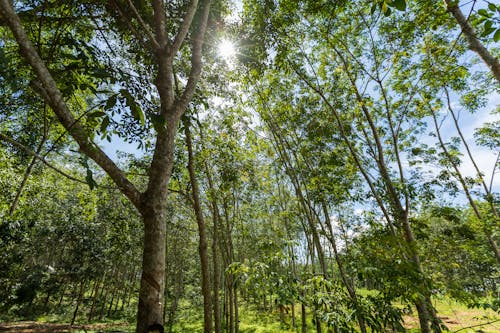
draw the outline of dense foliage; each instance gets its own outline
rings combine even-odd
[[[121,319],[136,324],[140,333],[161,323],[169,331],[191,331],[184,326],[202,312],[204,332],[238,332],[248,309],[271,314],[282,330],[353,332],[405,331],[407,315],[414,314],[422,332],[440,332],[447,328],[435,306],[436,299],[450,298],[468,306],[500,312],[500,235],[498,170],[500,166],[498,104],[499,91],[498,72],[499,6],[486,0],[475,3],[391,0],[327,1],[245,1],[234,4],[217,1],[112,1],[106,2],[16,1],[11,14],[8,0],[0,3],[0,320],[55,318],[73,323]],[[219,40],[234,41],[235,55],[216,50]],[[29,50],[16,30],[17,18],[33,46]],[[47,78],[28,54],[36,52],[47,69]]]

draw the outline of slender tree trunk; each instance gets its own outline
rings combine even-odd
[[[228,281],[228,300],[227,300],[229,307],[229,333],[235,333],[234,330],[235,325],[234,324],[234,310],[233,293],[232,282]],[[232,281],[232,277],[231,279],[227,279]]]
[[[185,119],[184,124],[188,154],[188,168],[192,190],[193,206],[195,212],[199,236],[199,247],[198,247],[201,265],[201,269],[202,275],[201,280],[204,305],[204,333],[212,333],[212,307],[210,287],[210,276],[208,248],[205,223],[200,200],[198,183],[196,177],[194,163],[194,156],[192,144],[191,134],[189,126],[189,122]]]
[[[236,286],[233,287],[233,292],[234,310],[234,331],[235,333],[239,333],[239,313],[238,298],[238,294]]]
[[[221,333],[221,313],[219,295],[221,274],[220,273],[219,248],[220,250],[219,243],[220,241],[219,236],[220,212],[217,203],[216,192],[214,187],[212,177],[207,162],[205,161],[204,165],[210,193],[210,202],[212,209],[213,230],[212,243],[213,274],[213,305],[214,323],[215,333]],[[202,132],[200,129],[200,135],[203,142],[204,140]]]
[[[220,282],[220,272],[218,252],[217,250],[218,246],[218,221],[214,217],[213,222],[214,226],[213,231],[212,249],[213,253],[213,301],[214,323],[215,333],[221,333],[221,316],[219,296]]]
[[[334,252],[334,256],[339,270],[339,273],[343,282],[347,289],[349,295],[352,300],[357,308],[358,302],[356,290],[352,281],[345,271],[343,263],[339,255],[333,231],[333,228],[331,224],[329,211],[326,203],[323,198],[321,203],[326,223],[328,230],[325,230],[325,235],[327,235],[327,239],[329,240]],[[365,317],[361,314],[357,314],[356,317],[358,321],[359,326],[362,333],[367,333],[365,322]]]
[[[80,287],[78,294],[77,300],[74,312],[73,311],[73,316],[71,321],[71,325],[74,325],[77,315],[79,308],[82,302],[86,283],[85,280],[81,282]]]
[[[92,299],[92,304],[88,314],[88,321],[91,322],[93,318],[95,308],[98,298],[98,297],[100,294],[101,280],[103,283],[104,279],[103,277],[102,279],[98,279],[96,282],[94,293]]]
[[[107,317],[110,317],[111,313],[111,311],[113,307],[118,289],[117,285],[117,281],[116,278],[113,282],[113,286],[111,295],[111,299],[107,310]]]
[[[302,301],[301,306],[301,333],[307,333],[307,322],[306,307],[304,303]]]
[[[469,23],[467,19],[463,14],[458,5],[458,2],[454,0],[444,0],[447,6],[447,10],[452,14],[458,23],[461,29],[469,44],[470,49],[478,54],[484,62],[490,69],[497,81],[497,83],[500,83],[500,64],[497,58],[493,56],[477,37],[476,33],[474,29]]]
[[[457,178],[463,189],[467,199],[476,217],[481,221],[482,219],[482,215],[479,210],[474,200],[467,184],[457,164],[455,163],[453,158],[447,148],[441,135],[441,131],[438,124],[437,117],[434,111],[430,109],[432,115],[435,128],[438,140],[441,148],[452,166]],[[483,231],[485,234],[491,247],[497,261],[497,263],[500,263],[500,255],[498,247],[495,241],[492,237],[489,231],[483,226]],[[492,211],[496,213],[496,210]]]

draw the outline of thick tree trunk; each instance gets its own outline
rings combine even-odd
[[[144,244],[141,281],[140,285],[137,324],[136,332],[141,333],[145,333],[150,325],[155,324],[159,324],[163,325],[163,309],[165,273],[166,227],[166,210],[164,202],[156,206],[152,204],[150,210],[145,209],[142,213],[144,222]]]
[[[24,58],[34,71],[38,80],[33,82],[37,85],[39,93],[55,113],[58,120],[78,144],[81,152],[96,162],[113,180],[121,191],[139,211],[143,217],[144,232],[143,270],[141,280],[137,321],[137,333],[144,333],[150,324],[163,324],[165,265],[165,237],[167,188],[172,171],[173,161],[174,140],[179,119],[185,111],[195,92],[195,88],[201,72],[202,48],[211,4],[210,0],[203,0],[199,7],[197,0],[190,1],[185,14],[172,42],[167,35],[167,10],[163,1],[152,0],[153,21],[151,26],[145,26],[142,32],[149,38],[150,52],[153,56],[150,60],[158,65],[157,79],[155,83],[158,89],[161,105],[159,115],[166,123],[167,129],[158,130],[156,144],[152,161],[149,170],[149,183],[146,191],[142,194],[122,171],[92,139],[94,133],[88,131],[76,118],[65,101],[67,96],[63,96],[49,70],[47,65],[31,42],[10,0],[0,0],[0,17],[11,30]],[[200,8],[195,31],[190,37],[192,43],[191,54],[191,66],[184,89],[175,97],[173,85],[173,70],[174,60],[187,36],[198,8]],[[141,34],[137,39],[142,40]]]

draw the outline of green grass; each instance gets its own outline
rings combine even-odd
[[[460,330],[460,333],[473,333],[477,332],[488,333],[500,333],[500,314],[490,309],[471,309],[463,304],[448,298],[439,298],[434,300],[434,305],[438,312],[438,316],[452,333],[453,332]],[[405,319],[406,326],[410,329],[410,332],[419,332],[418,325],[418,319],[416,315],[416,310],[411,316],[407,316]]]
[[[447,298],[435,299],[434,304],[438,312],[439,316],[451,332],[460,331],[459,333],[500,333],[500,321],[485,325],[483,324],[497,320],[500,320],[500,315],[491,310],[479,309],[469,309],[466,305]],[[239,326],[241,333],[291,333],[300,332],[301,319],[300,314],[300,306],[296,306],[296,324],[294,329],[291,325],[291,313],[285,314],[285,322],[281,324],[279,313],[276,309],[271,312],[267,311],[258,310],[256,306],[249,304],[241,304],[239,310],[239,317],[240,321]],[[179,333],[186,332],[201,333],[203,324],[201,314],[201,309],[193,310],[187,310],[191,313],[179,317],[173,331]],[[405,325],[409,333],[415,333],[420,332],[417,314],[414,310],[411,315],[405,316]],[[307,332],[316,332],[311,322],[312,315],[308,311]]]
[[[479,309],[471,309],[463,304],[448,298],[438,298],[433,301],[439,316],[452,333],[460,329],[460,333],[500,333],[500,315],[491,310]],[[284,315],[284,321],[280,322],[280,315],[279,310],[265,311],[252,304],[242,303],[239,308],[239,328],[241,333],[293,333],[301,331],[300,305],[295,306],[295,329],[292,325],[291,311]],[[174,333],[203,333],[203,327],[202,308],[183,301],[180,306],[176,322],[173,329]],[[113,331],[128,332],[134,332],[135,324],[132,319],[129,323],[124,323],[125,319],[117,320],[108,319],[102,322],[86,325],[85,319],[81,318],[76,322],[83,325],[70,331],[75,332],[109,332]],[[45,324],[49,327],[53,326],[68,324],[66,316],[59,314],[37,316],[36,323]],[[415,311],[405,317],[405,325],[410,333],[418,333],[419,329],[417,313]],[[308,310],[307,332],[315,332],[312,322],[312,315]]]

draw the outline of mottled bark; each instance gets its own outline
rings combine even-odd
[[[139,295],[139,301],[136,331],[141,333],[146,331],[148,327],[153,324],[163,324],[163,319],[165,276],[165,247],[166,241],[165,237],[166,233],[166,210],[164,207],[166,198],[154,200],[157,201],[162,201],[153,206],[150,211],[144,210],[143,216],[144,224],[144,245],[143,254],[142,271]]]
[[[470,49],[478,54],[484,62],[490,69],[499,84],[500,82],[500,63],[498,59],[491,54],[488,50],[481,42],[477,37],[477,35],[474,29],[470,24],[467,19],[463,14],[458,5],[458,1],[452,0],[445,0],[446,5],[449,12],[453,15],[460,27],[464,36],[466,37]]]

